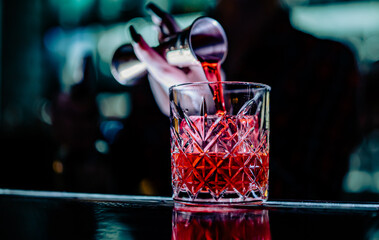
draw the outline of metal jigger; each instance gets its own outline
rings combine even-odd
[[[179,67],[186,67],[198,64],[201,62],[217,62],[222,63],[227,55],[227,41],[225,32],[221,25],[214,19],[207,17],[199,17],[189,27],[178,33],[165,39],[166,40],[154,49],[166,59],[169,64]],[[124,85],[131,85],[137,80],[147,74],[146,68],[146,64],[139,61],[135,55],[131,44],[124,44],[116,50],[112,59],[111,71],[115,79],[120,83]]]

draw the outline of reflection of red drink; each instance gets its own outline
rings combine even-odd
[[[245,210],[225,212],[195,212],[178,210],[174,210],[172,221],[172,240],[206,240],[210,239],[214,240],[223,239],[227,240],[232,239],[271,239],[268,211],[264,210]]]

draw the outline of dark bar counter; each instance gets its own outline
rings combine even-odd
[[[0,239],[376,239],[379,235],[379,204],[371,203],[355,203],[304,201],[269,201],[262,205],[248,205],[231,208],[220,208],[188,207],[175,203],[171,198],[163,197],[133,196],[34,191],[0,189]]]

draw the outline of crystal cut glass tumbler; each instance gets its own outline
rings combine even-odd
[[[174,200],[185,204],[196,205],[237,204],[252,202],[261,203],[267,200],[268,194],[269,160],[269,97],[270,87],[262,84],[243,82],[201,82],[177,85],[170,88],[170,121],[171,143],[171,165],[173,196]]]

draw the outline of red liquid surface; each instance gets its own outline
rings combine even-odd
[[[235,153],[231,154],[223,153],[181,153],[173,153],[172,157],[176,167],[173,169],[173,178],[179,181],[179,187],[184,188],[184,184],[193,195],[211,192],[216,198],[225,192],[229,192],[238,191],[242,196],[254,191],[265,189],[268,183],[269,158],[268,154],[262,153]]]
[[[221,65],[217,62],[201,62],[204,72],[208,81],[211,82],[217,82],[220,84],[213,85],[212,89],[213,91],[213,98],[215,102],[217,110],[217,115],[224,114],[226,112],[222,86],[219,82],[221,82]]]

